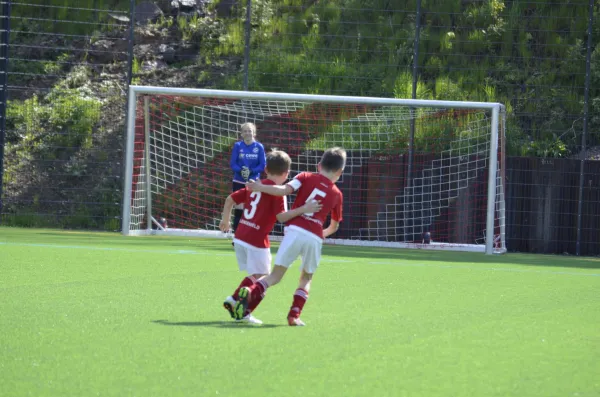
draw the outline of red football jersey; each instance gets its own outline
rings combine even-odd
[[[269,248],[270,246],[268,235],[271,232],[276,221],[276,215],[286,211],[286,202],[285,197],[278,197],[259,192],[250,192],[245,188],[232,193],[232,198],[236,204],[244,203],[243,214],[235,233],[235,238],[245,242],[257,248]],[[275,183],[268,179],[260,181],[265,185],[274,185]]]
[[[323,227],[329,213],[331,212],[332,221],[342,222],[342,215],[343,195],[336,185],[328,178],[318,173],[303,172],[297,175],[293,180],[287,183],[298,192],[292,208],[296,208],[302,206],[308,201],[312,199],[319,201],[322,205],[322,209],[318,212],[313,214],[304,214],[289,221],[287,225],[294,225],[310,232],[323,239]]]

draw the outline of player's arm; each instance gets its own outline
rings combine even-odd
[[[250,191],[256,191],[265,193],[270,195],[277,196],[285,196],[290,194],[294,191],[293,187],[287,185],[265,185],[260,182],[260,180],[255,181],[251,180],[246,184],[246,188]]]
[[[231,156],[230,162],[230,166],[232,170],[236,172],[240,172],[241,171],[241,167],[237,164],[239,153],[239,149],[237,144],[234,144]]]
[[[245,189],[241,189],[233,193],[228,196],[223,207],[222,216],[219,226],[220,230],[225,233],[230,230],[230,224],[231,212],[234,206],[241,203],[245,200],[246,194]]]
[[[279,222],[285,223],[294,218],[303,214],[308,213],[312,213],[319,212],[322,207],[321,203],[315,200],[310,200],[312,201],[306,203],[302,206],[291,210],[279,213],[276,217]]]
[[[235,202],[230,194],[226,200],[223,208],[222,217],[219,225],[219,229],[224,233],[230,230],[230,224],[231,212],[235,203]]]
[[[339,225],[342,220],[343,200],[343,196],[340,194],[337,198],[337,204],[332,208],[331,217],[331,221],[328,227],[323,230],[324,239],[335,233],[339,229]]]
[[[339,228],[339,222],[334,220],[331,220],[330,224],[327,228],[323,230],[323,234],[324,238],[326,238],[335,233]]]

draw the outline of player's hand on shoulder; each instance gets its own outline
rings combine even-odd
[[[246,188],[250,191],[252,192],[255,191],[260,191],[261,186],[263,186],[260,180],[254,180],[250,179],[246,184]]]
[[[319,212],[322,208],[322,204],[318,201],[313,199],[305,203],[303,206],[304,213],[314,213]]]

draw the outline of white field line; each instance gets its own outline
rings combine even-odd
[[[562,271],[558,271],[542,269],[525,269],[494,267],[487,267],[483,264],[470,266],[465,265],[431,264],[423,264],[408,262],[401,262],[401,259],[395,259],[391,261],[367,261],[356,259],[332,259],[324,258],[323,262],[328,263],[359,263],[371,265],[385,265],[415,267],[431,267],[447,269],[462,269],[473,270],[496,271],[518,273],[530,273],[579,276],[596,277],[600,277],[600,273],[595,273]],[[25,243],[0,242],[0,246],[19,246],[62,249],[77,249],[95,251],[128,252],[172,254],[193,255],[206,255],[209,251],[179,250],[163,250],[141,249],[110,247],[93,247],[82,245],[70,245],[48,244]],[[221,253],[210,251],[210,255],[233,257],[236,253]]]
[[[423,264],[403,262],[401,263],[393,262],[393,263],[381,261],[369,261],[368,264],[381,265],[381,264],[398,266],[421,267],[429,267],[444,268],[473,270],[496,271],[519,273],[555,274],[560,275],[586,276],[593,277],[600,277],[600,273],[590,273],[547,270],[543,269],[523,269],[511,268],[491,267],[487,267],[483,264],[470,266],[464,265],[451,265]]]
[[[69,249],[77,249],[95,251],[133,252],[146,253],[180,254],[202,255],[207,253],[207,251],[181,250],[171,250],[149,249],[135,249],[129,248],[107,247],[94,247],[82,245],[71,245],[49,244],[23,243],[0,242],[0,245],[13,246],[39,247],[44,248]],[[211,251],[211,255],[220,256],[234,256],[234,253],[219,253]]]
[[[95,247],[83,245],[71,245],[51,244],[29,243],[0,242],[0,246],[4,245],[7,246],[20,246],[45,248],[68,249],[74,249],[96,251],[125,252],[152,253],[172,254],[197,255],[206,255],[209,251],[181,250],[142,249],[110,247]],[[218,256],[235,256],[235,252],[227,253],[222,253],[210,251],[211,255]],[[336,259],[330,259],[325,262],[343,262],[348,263],[357,261],[352,260]]]

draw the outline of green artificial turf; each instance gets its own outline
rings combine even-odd
[[[117,234],[68,232],[52,230],[0,228],[0,395],[5,396],[461,396],[600,396],[600,259],[512,254],[488,257],[483,254],[326,246],[302,317],[307,327],[287,327],[286,317],[299,276],[297,262],[281,283],[271,288],[255,315],[266,323],[262,327],[234,323],[221,305],[242,279],[229,241],[166,237],[124,237]]]

